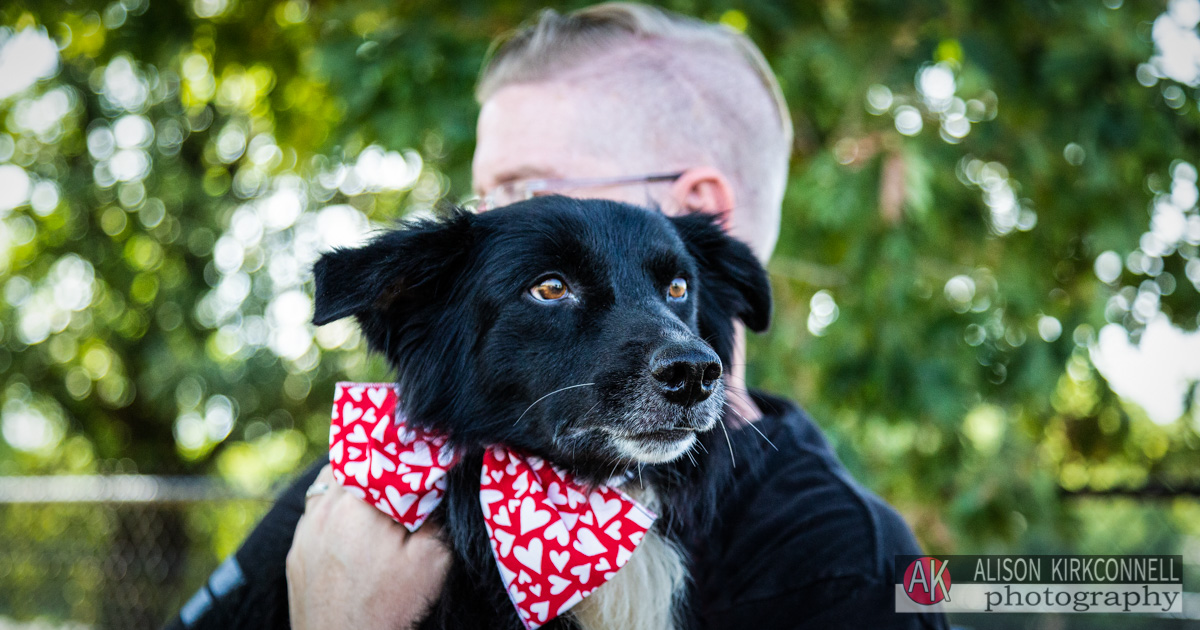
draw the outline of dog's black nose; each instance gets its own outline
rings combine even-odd
[[[699,343],[687,344],[675,343],[659,349],[650,358],[650,371],[664,396],[671,402],[685,406],[689,406],[702,402],[710,396],[717,381],[722,376],[722,368],[719,358],[711,348]]]

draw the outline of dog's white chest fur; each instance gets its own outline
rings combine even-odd
[[[688,577],[683,552],[676,543],[660,532],[656,523],[647,533],[629,560],[614,577],[574,607],[571,612],[583,630],[673,630],[676,626],[676,599],[681,593]],[[632,484],[624,490],[645,506],[657,512],[661,506],[652,488],[635,488]]]

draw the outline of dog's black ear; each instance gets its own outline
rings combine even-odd
[[[398,299],[428,297],[436,287],[447,280],[453,269],[462,265],[471,242],[471,213],[455,209],[448,217],[410,222],[397,229],[381,234],[362,247],[337,249],[323,255],[313,267],[315,283],[313,324],[321,325],[349,316],[358,316],[360,320],[372,313],[388,310]]]
[[[762,332],[768,328],[771,315],[771,289],[766,271],[746,244],[727,234],[719,224],[715,214],[693,213],[670,219],[699,267],[701,298],[701,316],[710,313],[722,313],[738,317],[751,331]]]

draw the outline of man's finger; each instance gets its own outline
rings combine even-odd
[[[317,486],[324,489],[319,493],[311,494],[306,493],[304,505],[304,512],[297,526],[298,532],[302,526],[316,527],[318,532],[323,531],[325,522],[329,513],[331,504],[335,502],[339,493],[344,492],[333,477],[331,466],[327,465],[321,469],[310,488]]]
[[[332,465],[326,464],[319,472],[315,480],[316,481],[328,484],[332,487],[336,482],[332,473]]]
[[[315,500],[319,500],[324,496],[330,494],[335,488],[340,489],[333,476],[331,466],[328,464],[321,469],[306,493],[306,505]]]

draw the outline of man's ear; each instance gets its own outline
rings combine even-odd
[[[448,217],[415,221],[377,236],[362,247],[337,249],[323,255],[313,267],[315,283],[313,324],[321,325],[349,316],[356,316],[362,324],[391,309],[398,302],[431,298],[436,288],[451,281],[454,268],[460,268],[470,247],[472,214],[456,209]]]
[[[771,290],[767,273],[748,246],[728,234],[720,227],[717,216],[695,213],[670,219],[698,266],[700,275],[700,308],[702,320],[706,313],[724,314],[728,317],[737,316],[751,331],[762,332],[769,327],[771,312]]]
[[[728,223],[730,213],[737,203],[736,196],[732,185],[726,176],[718,169],[706,166],[688,168],[671,184],[669,197],[663,205],[668,215],[675,216],[686,214],[699,213],[717,215],[723,225]]]

